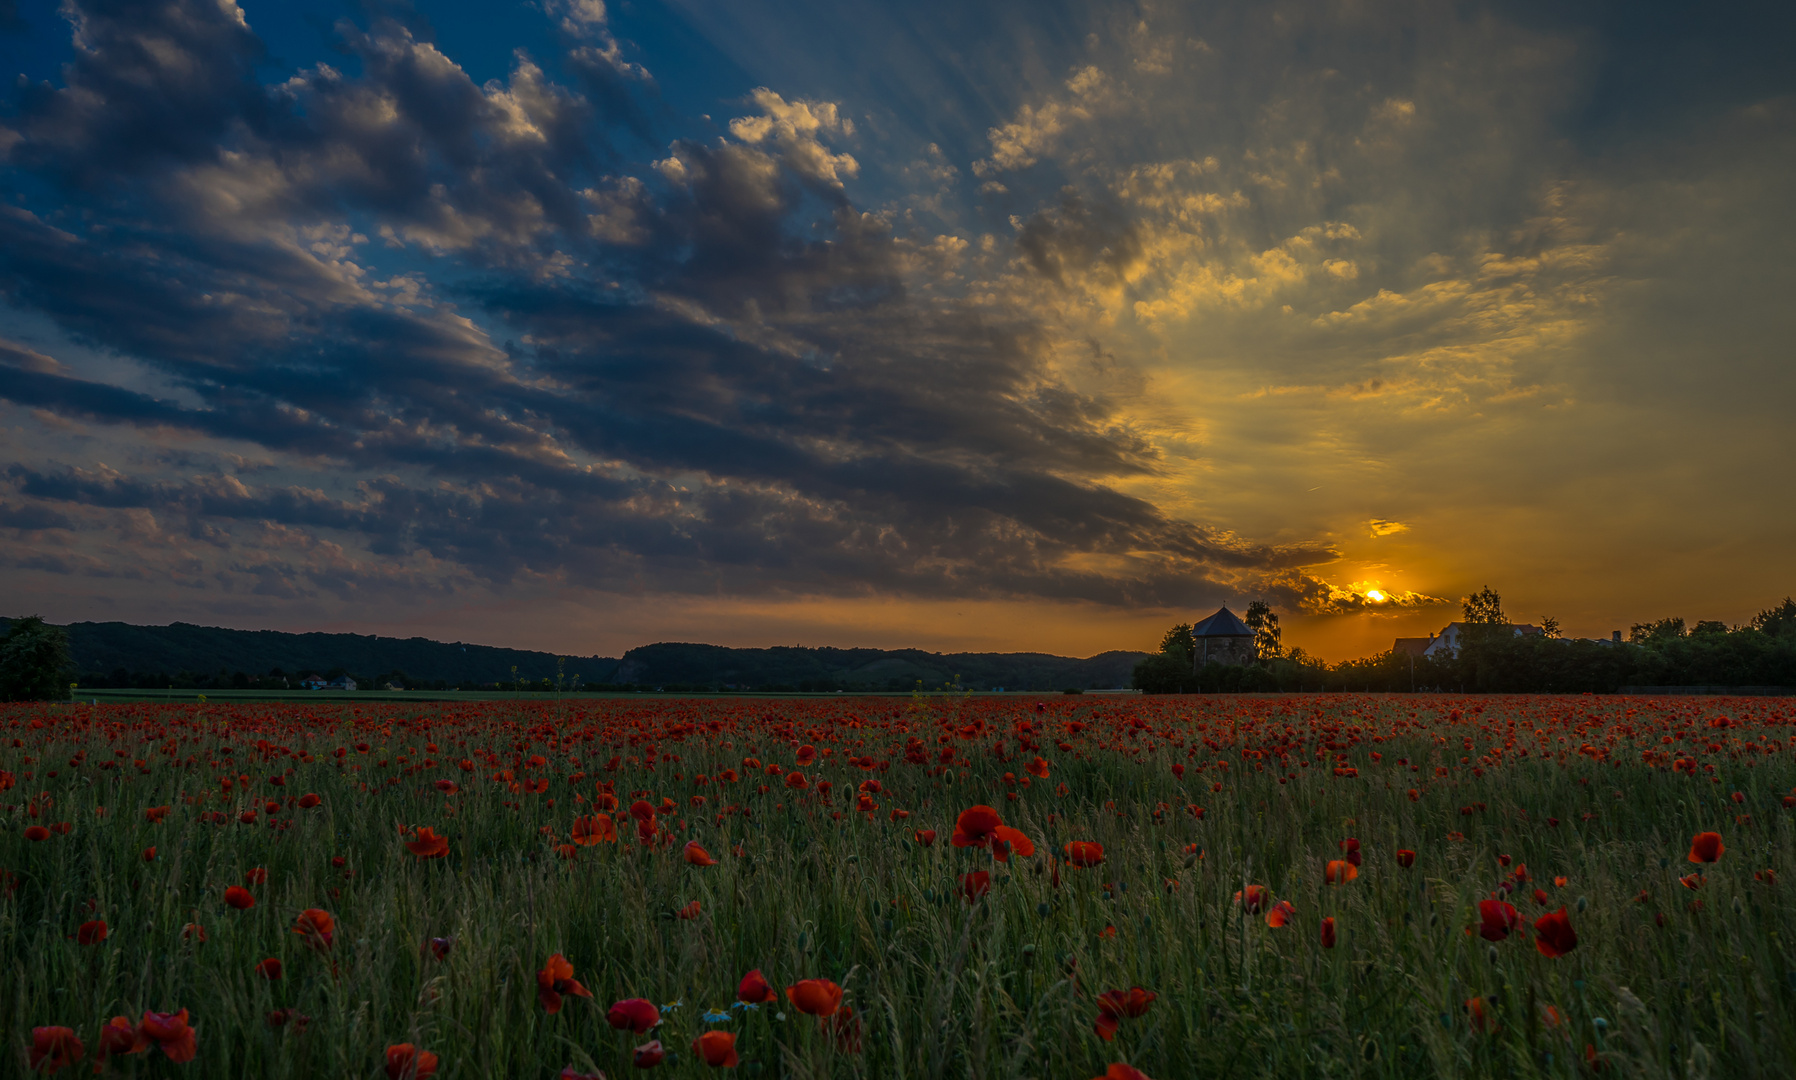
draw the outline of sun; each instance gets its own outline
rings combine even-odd
[[[1386,593],[1378,589],[1371,589],[1365,594],[1368,599],[1376,603],[1380,603],[1385,602],[1388,598]]]

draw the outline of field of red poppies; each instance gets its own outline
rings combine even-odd
[[[1796,704],[1778,699],[1307,696],[1278,698],[593,700],[484,706],[0,706],[0,998],[6,1074],[245,1077],[493,1077],[686,1076],[1055,1077],[1775,1076],[1796,1063],[1796,865]]]

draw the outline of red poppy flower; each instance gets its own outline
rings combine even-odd
[[[547,1013],[554,1014],[561,1010],[564,994],[588,998],[592,996],[589,990],[573,978],[573,966],[560,952],[551,956],[537,975],[539,1001]]]
[[[1702,888],[1706,881],[1706,877],[1698,872],[1693,874],[1679,878],[1680,883],[1688,889],[1695,890]]]
[[[1096,866],[1104,862],[1104,849],[1100,843],[1087,841],[1073,841],[1066,844],[1063,849],[1067,862],[1072,865],[1087,868]]]
[[[820,1017],[830,1017],[840,1008],[843,992],[843,988],[831,981],[823,979],[806,979],[788,987],[786,993],[788,1001],[800,1012]]]
[[[77,942],[82,945],[92,945],[100,943],[106,940],[109,934],[108,924],[102,920],[91,920],[82,924],[78,929],[76,937]]]
[[[102,1060],[111,1056],[146,1052],[151,1044],[148,1039],[140,1036],[137,1026],[123,1016],[115,1016],[101,1028],[98,1056]]]
[[[420,859],[440,858],[448,854],[450,847],[447,838],[438,836],[430,826],[424,826],[416,830],[414,839],[406,842],[405,847]]]
[[[50,835],[50,831],[42,825],[34,825],[26,828],[23,833],[26,839],[33,841],[42,841],[48,839]],[[69,1029],[53,1028],[43,1029],[44,1030],[58,1031]]]
[[[1011,853],[1023,857],[1033,856],[1036,848],[1026,835],[1019,830],[1001,825],[995,830],[990,843],[990,849],[996,861],[1007,862]]]
[[[915,840],[920,846],[927,847],[931,847],[935,841],[937,835],[935,830],[931,829],[922,829],[914,831],[913,835]]]
[[[989,872],[981,870],[962,874],[960,881],[960,891],[964,898],[970,903],[975,901],[989,892],[991,885],[991,878]]]
[[[693,920],[698,918],[701,912],[701,901],[695,899],[691,901],[683,907],[677,913],[679,918],[686,920]]]
[[[1558,911],[1544,915],[1533,924],[1537,934],[1536,947],[1541,954],[1550,958],[1560,957],[1572,950],[1577,945],[1577,937],[1570,923],[1566,909],[1562,906]]]
[[[1494,1017],[1490,1016],[1484,999],[1480,997],[1472,997],[1465,1002],[1465,1007],[1472,1030],[1476,1032],[1494,1032],[1497,1028]]]
[[[205,930],[200,924],[194,923],[184,924],[182,935],[183,940],[197,939],[198,942],[204,942],[208,939]]]
[[[859,1054],[861,1050],[861,1023],[851,1007],[845,1005],[833,1016],[821,1024],[837,1051],[846,1054]]]
[[[266,980],[274,981],[282,979],[283,967],[282,962],[277,958],[267,958],[255,965],[255,972]]]
[[[138,1030],[143,1037],[156,1043],[172,1063],[181,1064],[192,1060],[196,1054],[196,1033],[188,1022],[188,1011],[184,1008],[175,1014],[168,1014],[145,1011]]]
[[[1406,849],[1399,849],[1396,854],[1396,858],[1399,866],[1406,869],[1412,867],[1416,858],[1416,852]]]
[[[388,1046],[385,1056],[385,1071],[389,1080],[424,1080],[434,1074],[438,1066],[438,1056],[428,1051],[419,1050],[409,1043]]]
[[[717,861],[696,841],[688,841],[684,847],[683,852],[684,861],[691,865],[703,867],[717,865]]]
[[[640,1069],[654,1068],[665,1059],[665,1051],[662,1044],[658,1039],[635,1047],[633,1054],[633,1066]]]
[[[1259,885],[1248,885],[1244,891],[1237,891],[1234,895],[1235,902],[1240,903],[1247,914],[1257,914],[1271,904],[1271,895],[1267,887]]]
[[[592,1073],[583,1073],[578,1071],[570,1064],[557,1074],[557,1080],[606,1080],[605,1074],[601,1071]]]
[[[794,771],[787,774],[784,781],[785,786],[790,789],[797,790],[802,790],[809,787],[809,782],[802,772]]]
[[[436,789],[445,794],[455,794],[459,792],[459,785],[454,781],[446,778],[437,780],[434,785]]]
[[[1126,1063],[1113,1063],[1108,1066],[1105,1075],[1093,1080],[1153,1080],[1142,1071]]]
[[[619,1001],[613,1004],[608,1011],[606,1018],[609,1025],[616,1029],[623,1030],[627,1029],[637,1034],[645,1033],[660,1022],[660,1014],[655,1005],[645,999],[638,998]]]
[[[1537,888],[1533,894],[1533,898],[1537,904],[1543,906],[1547,904],[1549,900],[1548,894],[1542,889]]]
[[[1267,925],[1272,928],[1281,928],[1289,923],[1295,916],[1295,907],[1287,900],[1279,900],[1266,915]]]
[[[1003,821],[992,807],[983,805],[975,805],[958,816],[951,842],[955,847],[985,847]]]
[[[248,884],[255,885],[260,885],[265,883],[267,878],[267,872],[265,868],[258,867],[251,869],[245,873],[245,879]]]
[[[630,816],[639,822],[653,822],[656,817],[656,812],[653,806],[645,800],[638,799],[632,803],[629,812]]]
[[[59,1026],[33,1027],[30,1055],[30,1068],[34,1071],[41,1070],[52,1073],[66,1065],[71,1065],[81,1060],[85,1053],[84,1045],[71,1028]]]
[[[238,910],[244,910],[254,906],[255,900],[252,894],[246,889],[240,886],[231,886],[225,891],[224,898],[227,905]]]
[[[298,806],[302,809],[309,809],[317,807],[322,801],[319,795],[312,793],[307,793],[300,796],[298,800]]]
[[[1032,761],[1024,766],[1025,771],[1041,779],[1047,779],[1050,775],[1050,765],[1045,759],[1039,756],[1035,756]]]
[[[1359,875],[1358,867],[1354,863],[1344,860],[1330,860],[1325,866],[1325,881],[1330,884],[1341,884],[1355,880]]]
[[[307,908],[300,913],[293,928],[293,932],[302,936],[311,947],[322,950],[327,949],[332,945],[334,932],[334,919],[328,912],[314,908]]]
[[[1100,1011],[1094,1026],[1097,1033],[1108,1042],[1112,1040],[1122,1018],[1138,1018],[1147,1012],[1158,994],[1134,986],[1129,991],[1111,990],[1098,995],[1097,1002]]]
[[[739,983],[738,992],[738,1000],[750,1004],[762,1004],[777,1001],[778,994],[759,969],[754,969],[745,975]]]
[[[796,764],[801,767],[808,767],[816,760],[817,754],[816,748],[808,744],[800,747],[797,752],[795,758]]]
[[[577,817],[572,825],[571,838],[574,844],[584,846],[591,846],[601,842],[616,843],[618,838],[615,822],[607,813]]]
[[[296,1009],[291,1007],[271,1010],[265,1015],[265,1021],[270,1028],[275,1029],[285,1028],[290,1022],[297,1033],[304,1033],[313,1018]]]
[[[147,807],[145,813],[145,819],[151,823],[159,823],[163,821],[171,811],[171,806]]]
[[[1478,906],[1481,920],[1480,936],[1489,941],[1495,942],[1505,940],[1519,924],[1519,917],[1515,908],[1508,903],[1492,899],[1480,900]]]
[[[735,1047],[736,1035],[730,1032],[713,1030],[701,1034],[692,1044],[693,1053],[704,1060],[707,1065],[718,1068],[734,1068],[739,1060]]]
[[[1360,841],[1356,838],[1348,838],[1339,842],[1339,848],[1343,853],[1346,861],[1357,867],[1362,865]]]
[[[1336,933],[1335,918],[1326,916],[1321,923],[1320,937],[1322,948],[1331,949],[1336,945]]]
[[[1714,863],[1720,858],[1725,849],[1720,834],[1715,832],[1702,832],[1694,836],[1688,858],[1691,863]]]

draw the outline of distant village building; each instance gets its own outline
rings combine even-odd
[[[1226,604],[1215,613],[1194,625],[1192,631],[1195,646],[1193,660],[1194,671],[1211,664],[1244,666],[1255,662],[1254,631],[1229,610]]]
[[[308,690],[321,690],[326,688],[328,684],[322,677],[314,674],[307,677],[301,681],[301,687]]]
[[[1392,651],[1412,657],[1444,657],[1456,654],[1465,623],[1453,621],[1437,635],[1425,637],[1396,638]],[[1543,632],[1541,627],[1530,624],[1507,624],[1516,637],[1538,636]],[[1611,639],[1590,639],[1601,645],[1621,645],[1621,631],[1613,631]]]
[[[354,679],[348,676],[343,676],[329,683],[327,688],[339,690],[352,691],[357,689],[358,684]]]

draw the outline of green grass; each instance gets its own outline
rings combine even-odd
[[[1301,700],[1049,700],[1046,715],[1013,701],[623,701],[454,707],[7,707],[0,765],[17,777],[0,844],[15,889],[0,909],[0,1013],[8,1039],[3,1071],[23,1075],[34,1025],[73,1026],[93,1056],[106,1018],[189,1008],[200,1056],[179,1067],[152,1053],[111,1064],[118,1075],[299,1078],[379,1076],[386,1046],[409,1041],[441,1055],[440,1077],[551,1078],[566,1064],[627,1076],[634,1037],[606,1026],[605,1007],[626,996],[672,1005],[657,1033],[671,1053],[656,1075],[712,1074],[688,1047],[709,1027],[738,1031],[744,1076],[1090,1078],[1125,1060],[1154,1077],[1585,1077],[1587,1046],[1610,1076],[1781,1076],[1796,1057],[1796,916],[1791,813],[1790,719],[1778,702],[1726,702],[1731,744],[1703,756],[1721,783],[1641,764],[1639,753],[1702,701],[1491,699],[1479,718],[1447,719],[1465,701],[1307,696]],[[836,784],[828,806],[751,775],[728,787],[692,783],[753,756],[792,767],[795,742],[773,732],[797,721],[796,739],[880,756],[914,732],[935,752],[941,723],[988,722],[945,777],[901,759],[884,773],[831,764],[805,773]],[[633,841],[556,853],[598,779],[676,799],[686,814],[674,844],[647,850]],[[730,1009],[738,979],[754,967],[781,988],[808,976],[837,980],[864,1026],[861,1053],[845,1054],[793,1008]],[[1573,741],[1609,738],[1611,764],[1536,754],[1471,773],[1458,742],[1515,718]],[[986,802],[1035,840],[1037,856],[996,866],[987,852],[947,844],[959,810]],[[1007,799],[1002,773],[1023,771],[982,751],[1018,719],[1046,721],[1037,738],[1053,772]],[[218,793],[225,744],[261,799],[317,792],[317,809],[280,808],[287,830],[237,823],[241,792]],[[453,762],[484,749],[550,758],[548,794],[516,793]],[[1512,897],[1525,922],[1507,942],[1465,933],[1502,874],[1505,853],[1535,878]],[[537,1002],[535,971],[559,951],[594,995],[549,1016]],[[1093,1032],[1097,993],[1136,985],[1159,997],[1106,1044]],[[1338,778],[1305,726],[1317,713],[1365,731],[1340,751],[1360,775]],[[1718,829],[1729,848],[1698,892],[1680,886],[1692,833]],[[1535,951],[1531,920],[1565,905],[1580,943],[1559,960]],[[1244,883],[1266,885],[1298,914],[1278,930],[1232,901]],[[333,913],[337,940],[327,958],[288,931],[301,908]],[[1358,880],[1326,886],[1322,867],[1349,835],[1365,847]],[[403,847],[407,827],[429,824],[452,840],[448,858],[420,861]],[[1102,867],[1049,869],[1048,856],[1075,838],[1104,844]],[[1308,765],[1258,771],[1240,749],[1282,743]],[[254,866],[268,870],[253,909],[233,912],[221,899]],[[960,874],[991,869],[993,891],[974,905],[956,896]],[[603,771],[611,755],[641,756],[648,739],[678,759]],[[854,784],[870,776],[885,785],[872,816],[852,812]],[[313,1018],[304,1032],[267,1026],[267,1012],[291,1006]],[[96,916],[112,926],[103,945],[78,946],[75,928]],[[697,869],[679,859],[684,840],[700,841],[720,864]],[[1464,1003],[1482,997],[1497,1030],[1473,1031]],[[1785,748],[1774,757],[1734,750],[1744,733]],[[26,825],[73,822],[69,834],[27,841]],[[284,960],[285,978],[270,984],[252,970],[266,956]],[[314,755],[311,761],[260,753],[256,739]],[[1337,918],[1339,946],[1320,948],[1322,916]],[[446,962],[421,948],[430,937],[454,938]],[[55,804],[35,820],[22,807],[42,790]],[[1176,780],[1169,765],[1229,761]],[[144,820],[146,806],[175,807],[161,825]],[[916,846],[911,829],[935,828],[935,847]],[[200,823],[200,809],[233,815],[225,826]],[[182,940],[187,922],[205,926],[205,944]],[[1397,867],[1397,848],[1419,852],[1413,869]],[[750,809],[715,821],[722,803]]]

